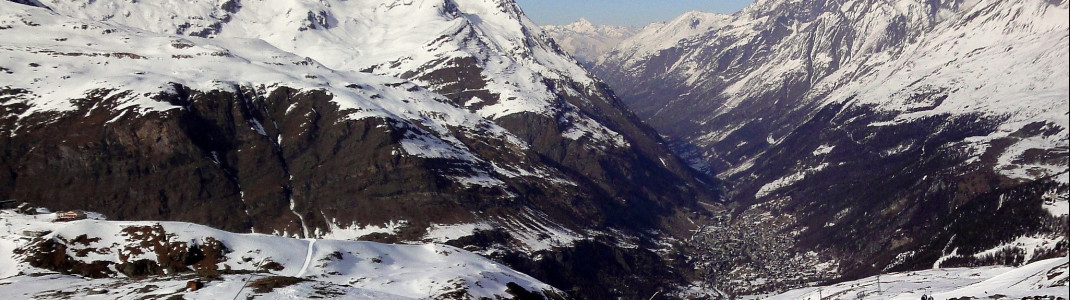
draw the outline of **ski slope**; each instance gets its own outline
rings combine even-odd
[[[967,297],[982,299],[993,298],[1019,299],[1036,296],[1049,296],[1070,298],[1070,290],[1067,286],[1070,274],[1070,257],[1063,257],[1038,261],[1018,268],[1002,266],[971,268],[959,268],[935,269],[887,274],[880,276],[880,291],[877,290],[877,276],[825,286],[798,289],[775,295],[766,295],[759,298],[774,300],[827,299],[856,299],[862,294],[867,298],[902,300],[920,299],[922,295],[932,296],[936,299],[949,299]],[[758,295],[746,299],[758,299]]]

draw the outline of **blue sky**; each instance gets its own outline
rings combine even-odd
[[[570,23],[582,17],[596,24],[604,24],[634,26],[641,26],[652,22],[667,21],[687,11],[695,10],[722,13],[734,13],[755,0],[673,0],[663,1],[641,0],[516,0],[532,20],[541,25],[558,25]]]

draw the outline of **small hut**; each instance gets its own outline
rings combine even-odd
[[[53,222],[66,222],[78,220],[86,219],[87,217],[86,213],[81,211],[67,211],[65,212],[61,212],[56,214],[56,218]]]
[[[23,214],[30,215],[36,214],[36,208],[26,202],[22,203],[16,207],[16,212]]]

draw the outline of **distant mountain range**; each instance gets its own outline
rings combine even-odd
[[[543,30],[558,43],[564,51],[572,55],[583,64],[590,65],[596,62],[598,58],[614,48],[621,42],[633,36],[640,29],[632,27],[604,25],[595,25],[582,18],[568,25],[550,25],[542,26]]]

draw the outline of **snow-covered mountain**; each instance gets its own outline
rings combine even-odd
[[[618,243],[647,242],[684,231],[671,227],[701,202],[715,200],[709,186],[609,92],[608,88],[564,53],[509,0],[254,1],[53,1],[24,4],[0,0],[0,144],[0,197],[63,210],[80,209],[99,211],[119,220],[165,220],[193,222],[236,232],[258,232],[294,237],[449,243],[501,259],[554,285],[574,284],[568,293],[593,298],[656,292],[660,283],[619,272],[620,279],[581,273],[596,269],[560,267],[585,259],[583,251],[615,251],[623,257],[655,255],[646,248],[611,249]],[[637,270],[607,257],[601,269]],[[644,266],[662,271],[669,267],[652,261]],[[574,278],[592,278],[589,282],[573,284]],[[538,255],[547,252],[570,252],[559,256]],[[679,280],[669,273],[660,280]]]
[[[97,213],[91,219],[66,222],[54,222],[56,214],[23,215],[10,210],[1,210],[0,218],[6,227],[0,240],[0,279],[5,299],[35,299],[61,297],[123,299],[164,298],[177,296],[195,299],[232,299],[240,296],[275,299],[326,297],[334,299],[415,299],[451,297],[493,298],[510,298],[531,293],[550,298],[562,298],[567,295],[531,277],[472,253],[446,245],[391,245],[369,242],[288,238],[261,234],[236,234],[189,223],[175,222],[125,222],[101,220]],[[189,281],[202,281],[199,289],[186,289]]]
[[[619,46],[604,52],[604,57],[600,57],[598,63],[602,65],[604,60],[636,62],[656,54],[663,50],[676,47],[680,44],[693,40],[713,29],[721,27],[733,17],[729,15],[703,12],[699,11],[690,11],[668,22],[658,22],[647,25],[630,37],[621,41]],[[630,68],[635,66],[622,66],[622,68]]]
[[[618,45],[622,41],[631,37],[637,32],[636,28],[623,26],[601,25],[595,25],[582,18],[568,25],[546,25],[541,28],[556,41],[561,48],[572,55],[583,64],[592,64],[600,57]]]
[[[702,123],[697,126],[679,126],[672,133],[694,139],[701,145],[713,143],[737,130],[739,126],[718,128],[715,132],[694,132],[696,127],[717,127],[710,123],[744,113],[749,103],[766,98],[792,100],[792,104],[818,106],[834,103],[849,103],[858,106],[877,104],[880,112],[912,119],[950,113],[961,115],[974,113],[1010,117],[990,140],[1000,138],[1037,120],[1061,126],[1067,122],[1061,106],[1066,92],[1064,51],[1065,4],[1036,1],[949,1],[945,3],[904,2],[896,5],[858,1],[847,3],[762,1],[731,17],[721,15],[702,32],[645,30],[605,57],[601,69],[610,76],[628,100],[632,100],[640,113],[663,122]],[[1035,178],[1060,173],[1059,166],[1042,163],[1013,165],[1007,161],[1029,147],[1022,146],[1007,154],[997,167],[1006,176]],[[703,109],[699,119],[683,121],[679,118],[653,118],[675,114],[694,107]],[[1059,148],[1061,139],[1048,135],[1038,148]],[[683,92],[671,95],[649,88],[665,80],[664,91]],[[917,98],[942,98],[937,105]],[[672,23],[696,18],[689,13]],[[783,133],[777,132],[768,137],[775,142]],[[638,103],[638,96],[656,100]],[[741,163],[723,162],[719,166],[735,166]],[[661,105],[668,98],[679,104]],[[775,102],[759,101],[770,107]]]
[[[1067,229],[1065,208],[1070,188],[1068,149],[1070,145],[1068,13],[1067,1],[1015,0],[882,1],[762,0],[731,16],[719,16],[704,30],[692,32],[645,30],[604,56],[595,69],[634,111],[672,141],[676,150],[695,165],[725,180],[726,200],[741,206],[727,226],[747,227],[756,222],[777,237],[751,246],[784,249],[765,265],[755,263],[749,272],[724,272],[777,275],[776,268],[804,268],[812,280],[832,276],[859,277],[885,269],[908,270],[929,267],[940,261],[960,265],[986,264],[980,254],[1008,242],[1038,234],[1048,236],[1052,251],[1065,253]],[[710,237],[728,253],[745,245]],[[1023,249],[1006,251],[1021,260],[1033,251]],[[822,272],[782,261],[806,261]],[[719,224],[704,231],[722,237]],[[766,286],[806,279],[792,277]]]

